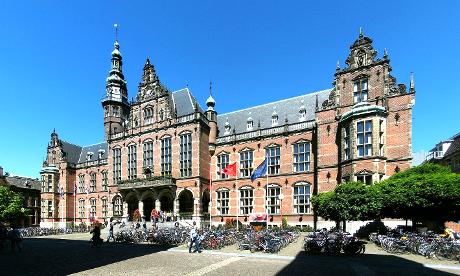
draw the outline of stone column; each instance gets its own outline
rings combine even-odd
[[[160,202],[159,198],[155,198],[157,199],[154,199],[155,209],[158,211],[160,211],[161,206],[161,202]]]
[[[138,206],[141,218],[145,218],[144,213],[143,205],[143,201],[139,200]]]
[[[123,215],[122,217],[126,222],[128,218],[128,204],[127,202],[123,202]]]

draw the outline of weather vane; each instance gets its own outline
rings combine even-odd
[[[115,23],[114,25],[115,29],[115,36],[117,42],[118,39],[118,24]]]

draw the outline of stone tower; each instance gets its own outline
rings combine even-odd
[[[118,41],[115,41],[114,46],[114,50],[112,51],[111,68],[109,75],[106,80],[106,94],[102,101],[102,105],[104,109],[104,126],[106,139],[109,139],[111,135],[122,132],[125,128],[127,123],[127,118],[129,114],[129,107],[126,82],[122,70],[122,56],[119,50],[119,45]]]

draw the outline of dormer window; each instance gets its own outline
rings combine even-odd
[[[366,78],[362,79],[360,79],[354,82],[354,87],[353,91],[354,101],[355,105],[357,103],[363,102],[368,100],[368,79]]]
[[[98,152],[98,159],[102,159],[103,155],[105,152],[104,150],[100,149]]]
[[[230,123],[229,125],[228,119],[225,124],[225,133],[223,134],[230,134],[231,128]]]
[[[160,121],[164,120],[164,112],[162,108],[159,112],[159,117]]]
[[[302,105],[299,110],[299,120],[302,120],[300,121],[306,120],[306,111],[305,106]]]
[[[93,152],[88,152],[86,155],[86,161],[90,161],[93,155]]]
[[[252,130],[253,128],[253,120],[250,116],[247,120],[247,130]]]
[[[278,125],[278,116],[275,110],[272,115],[272,119],[271,123],[272,121],[272,126],[274,126]]]

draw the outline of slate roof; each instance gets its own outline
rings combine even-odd
[[[217,117],[217,122],[219,133],[219,137],[225,136],[229,134],[225,134],[225,125],[227,121],[231,127],[230,135],[234,133],[232,132],[234,127],[236,134],[247,132],[247,121],[250,116],[253,121],[253,130],[257,130],[259,122],[260,120],[260,129],[272,128],[272,116],[275,111],[278,116],[278,126],[283,126],[287,116],[288,124],[300,122],[299,115],[299,111],[302,106],[306,109],[306,116],[304,121],[310,121],[315,119],[316,103],[316,96],[318,96],[318,102],[319,106],[328,98],[332,89],[328,89],[290,98],[265,104],[244,109],[223,114],[219,114]]]
[[[452,137],[454,138],[455,137],[454,141],[451,144],[447,150],[444,155],[444,159],[447,156],[451,155],[459,151],[460,151],[460,133]]]
[[[15,186],[19,188],[26,188],[30,189],[39,190],[41,189],[40,181],[39,180],[27,177],[15,176],[10,176],[6,177],[6,180],[9,185]]]
[[[67,162],[75,164],[79,163],[78,162],[81,151],[81,147],[67,142],[62,140],[60,140],[62,147],[62,148],[65,153],[67,158]]]
[[[89,162],[94,161],[96,161],[100,159],[107,159],[108,157],[108,146],[106,142],[102,142],[102,143],[82,147],[81,150],[80,157],[79,155],[78,163],[81,163],[89,161]],[[87,157],[88,153],[92,153],[90,160],[87,160]],[[99,158],[99,153],[101,150],[102,154],[101,158]]]
[[[177,115],[178,117],[188,115],[194,113],[194,106],[197,105],[198,111],[202,113],[204,113],[203,109],[200,106],[197,102],[196,98],[193,96],[188,88],[184,88],[177,91],[172,92],[170,95],[172,102],[175,106]]]

